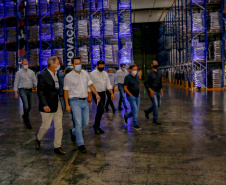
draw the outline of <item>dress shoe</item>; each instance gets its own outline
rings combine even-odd
[[[63,150],[60,146],[59,148],[54,148],[54,152],[57,154],[66,155],[66,152],[64,151]]]
[[[100,131],[97,127],[93,126],[94,130],[96,135],[100,135]]]
[[[32,129],[32,127],[30,123],[25,123],[26,128],[28,129]]]
[[[134,129],[138,131],[142,129],[138,124],[137,126],[133,126]]]
[[[82,145],[78,147],[78,150],[82,153],[86,153],[87,151],[84,145]]]
[[[104,134],[104,131],[99,127],[98,129],[100,133],[100,134]]]
[[[40,144],[41,142],[37,139],[34,141],[35,143],[36,150],[39,150],[40,148]]]
[[[157,121],[154,121],[152,122],[158,125],[161,125],[161,123]]]
[[[74,134],[72,133],[72,129],[70,129],[71,139],[71,140],[74,144],[76,142],[76,138]]]
[[[145,109],[144,111],[146,119],[149,119],[149,115],[147,111]]]

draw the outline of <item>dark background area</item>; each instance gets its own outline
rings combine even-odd
[[[158,53],[158,40],[159,28],[161,23],[159,22],[153,22],[151,23],[134,23],[132,24],[133,32],[133,57],[135,64],[137,64],[139,69],[140,67],[143,71],[143,77],[145,77],[147,71],[150,70],[151,66],[150,65],[152,60],[157,59]]]

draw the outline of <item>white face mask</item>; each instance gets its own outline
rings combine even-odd
[[[23,67],[24,69],[28,69],[28,65],[24,65]]]
[[[137,72],[138,71],[132,71],[132,75],[136,76]]]

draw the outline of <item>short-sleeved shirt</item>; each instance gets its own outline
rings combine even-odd
[[[69,98],[86,98],[88,97],[88,93],[89,87],[92,83],[92,82],[89,77],[89,74],[84,70],[82,70],[80,74],[76,73],[74,70],[67,74],[64,80],[64,90],[68,90]]]
[[[134,77],[130,74],[126,76],[124,81],[124,85],[127,86],[127,87],[131,94],[135,97],[139,97],[140,92],[139,85],[139,77],[137,75]]]

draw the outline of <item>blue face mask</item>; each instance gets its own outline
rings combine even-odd
[[[109,76],[113,76],[113,73],[109,73]]]
[[[59,64],[55,69],[57,72],[59,70],[61,66]]]
[[[75,71],[81,71],[82,67],[81,65],[75,65],[74,69],[75,67]]]
[[[122,67],[122,71],[125,71],[127,69],[123,68]]]

